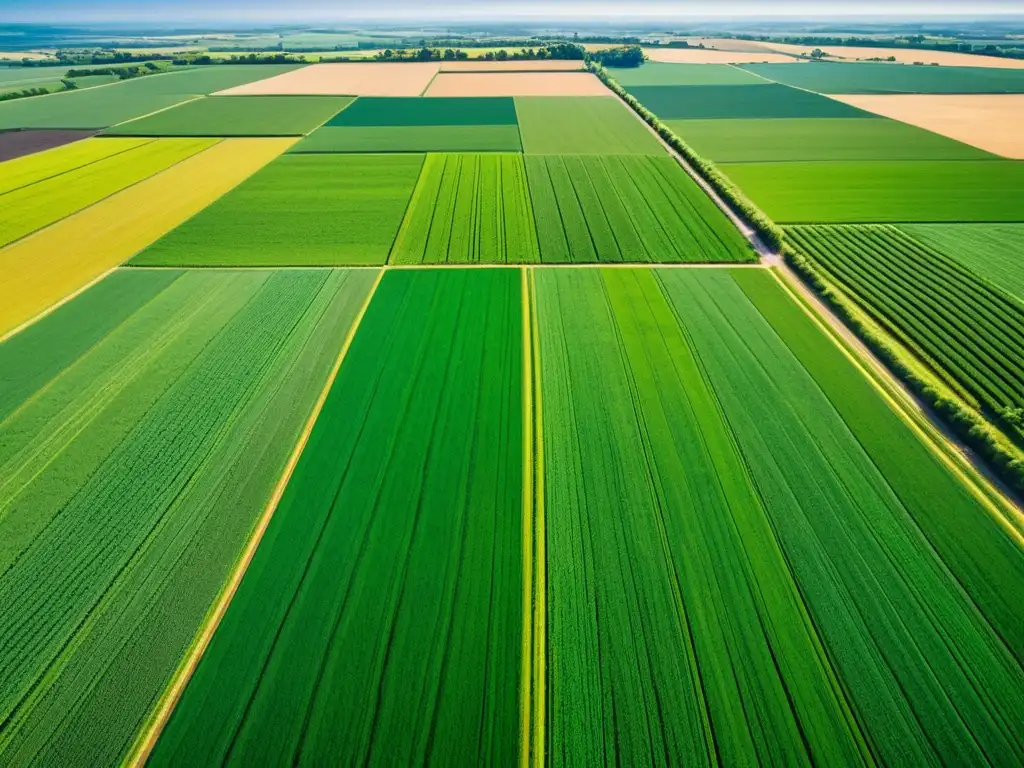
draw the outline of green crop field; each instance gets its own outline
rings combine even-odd
[[[533,263],[540,260],[535,223],[522,156],[517,154],[430,154],[427,158],[403,224],[390,255],[390,262],[399,264],[440,263]]]
[[[552,763],[600,764],[692,763],[719,760],[726,764],[867,763],[910,759],[917,764],[962,758],[1016,762],[1024,746],[1012,725],[1018,716],[1020,626],[1007,589],[1024,579],[1019,549],[887,408],[877,394],[764,271],[659,270],[543,271],[536,273],[544,447],[548,571],[548,643]],[[957,535],[958,519],[978,524],[969,543]]]
[[[185,69],[127,80],[100,88],[91,88],[48,96],[0,102],[0,130],[20,128],[104,128],[182,103],[198,96],[269,77],[298,68],[294,65],[220,65]]]
[[[958,262],[982,278],[1024,302],[1024,224],[936,224],[932,225],[901,225],[900,229],[925,244]]]
[[[834,227],[795,227],[788,230],[793,243],[823,267],[861,305],[889,331],[973,403],[995,413],[1007,413],[1024,406],[1024,304],[978,279],[973,272],[892,226]]]
[[[105,131],[106,135],[127,136],[207,136],[218,137],[241,136],[300,136],[314,130],[352,101],[351,97],[307,96],[225,96],[198,99],[148,117],[125,123]]]
[[[723,163],[801,161],[919,160],[994,159],[990,153],[910,125],[889,119],[811,118],[675,120],[666,121],[670,128],[704,158]]]
[[[974,161],[896,161],[757,163],[723,164],[720,169],[775,221],[781,223],[859,223],[1024,222],[1024,198],[1016,192],[1024,187],[1024,163],[1008,160]]]
[[[332,127],[349,126],[365,127],[372,126],[461,126],[516,125],[516,111],[513,99],[508,97],[446,98],[417,98],[413,97],[403,98],[364,97],[358,99],[352,106],[328,121],[327,125]]]
[[[0,176],[0,195],[36,184],[116,155],[136,149],[150,142],[144,139],[121,139],[114,141],[105,141],[94,139],[86,139],[46,151],[17,158],[4,162],[0,167],[3,172]]]
[[[670,85],[630,86],[627,91],[662,120],[698,119],[820,118],[877,118],[873,114],[817,94],[777,84],[758,84],[754,85]]]
[[[424,159],[422,155],[288,155],[281,157],[135,257],[130,263],[143,266],[305,266],[368,265],[385,263],[415,187]]]
[[[1024,93],[1024,70],[1008,68],[941,66],[920,66],[886,63],[823,62],[796,66],[783,63],[755,64],[740,65],[742,69],[776,82],[821,93],[840,94],[929,93],[946,94],[999,93]]]
[[[0,590],[5,608],[0,617],[4,672],[0,687],[0,715],[5,723],[0,751],[2,763],[107,765],[120,763],[193,639],[270,496],[374,277],[372,271],[193,272],[121,271],[0,348],[2,423],[0,506]]]
[[[376,762],[509,765],[517,762],[519,739],[519,673],[522,642],[522,346],[519,272],[511,270],[396,271],[386,275],[369,309],[264,540],[228,612],[153,754],[152,766],[222,762],[366,764]]]
[[[526,155],[526,165],[543,263],[649,262],[739,262],[752,260],[754,253],[725,216],[670,156],[558,156]]]
[[[658,140],[627,106],[618,99],[598,96],[588,97],[517,97],[515,101],[524,152],[528,154],[589,154],[598,155],[631,154],[663,155],[664,149]]]
[[[648,62],[637,68],[608,68],[608,73],[624,87],[629,88],[636,86],[711,85],[746,85],[767,84],[764,79],[730,65],[720,64],[699,64]]]
[[[0,246],[6,245],[78,211],[126,187],[143,180],[213,145],[216,141],[205,139],[166,139],[143,143],[131,141],[126,145],[121,145],[119,140],[111,139],[103,141],[119,142],[117,147],[111,147],[110,155],[78,167],[69,167],[60,161],[54,162],[46,153],[19,159],[18,187],[0,194]],[[83,158],[85,153],[61,155]],[[67,170],[58,171],[62,166]]]
[[[518,152],[521,148],[519,127],[512,125],[369,126],[321,127],[295,145],[290,153],[331,153],[444,152]]]

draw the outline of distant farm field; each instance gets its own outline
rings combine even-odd
[[[0,103],[0,130],[16,128],[53,128],[76,129],[104,128],[151,113],[230,86],[262,79],[296,69],[296,65],[218,65],[167,72],[124,81],[107,86],[67,92],[41,98],[22,99]]]
[[[820,95],[777,84],[758,84],[754,85],[657,85],[628,87],[629,92],[662,120],[687,119],[702,119],[811,118],[867,118],[871,114]]]
[[[588,72],[530,72],[512,73],[504,72],[488,73],[440,73],[431,83],[424,95],[430,97],[486,97],[511,96],[611,96],[610,92],[596,76]]]
[[[457,126],[516,125],[516,107],[513,99],[509,97],[451,98],[385,98],[363,97],[327,122],[329,127],[408,126]]]
[[[217,95],[336,95],[359,96],[420,96],[438,70],[438,63],[406,63],[396,66],[391,63],[353,62],[334,64],[318,64],[290,70],[273,77],[225,86]]]
[[[403,224],[391,253],[390,262],[400,264],[439,263],[534,263],[540,260],[534,218],[522,156],[507,154],[430,154],[427,158]]]
[[[202,136],[219,137],[242,136],[301,136],[315,129],[352,101],[348,97],[297,96],[293,97],[253,96],[232,98],[229,102],[225,97],[209,97],[192,101],[151,116],[125,123],[105,131],[105,135],[128,136]]]
[[[621,101],[603,97],[517,97],[515,102],[524,153],[529,154],[643,154],[664,155],[664,148],[643,122]]]
[[[133,256],[173,228],[198,213],[285,150],[292,139],[227,139],[153,176],[129,187],[21,241],[0,250],[0,273],[5,277],[0,283],[0,337]],[[128,139],[104,139],[97,142],[132,141]]]
[[[151,765],[183,765],[234,758],[244,763],[292,763],[299,755],[313,762],[365,763],[380,755],[404,764],[442,762],[508,765],[518,760],[520,740],[520,671],[523,646],[523,494],[522,325],[520,276],[517,270],[390,271],[381,283],[262,543],[220,627],[157,746]],[[424,719],[421,701],[430,700],[431,717]]]
[[[753,260],[752,251],[726,217],[670,156],[584,156],[526,155],[526,165],[543,263],[651,262],[739,262]]]
[[[132,264],[172,266],[313,266],[385,264],[423,164],[423,155],[285,155],[131,260]]]
[[[624,87],[668,85],[744,85],[767,84],[765,80],[755,75],[725,64],[673,63],[662,63],[655,61],[650,61],[637,68],[608,68],[608,73]]]
[[[163,139],[150,142],[134,143],[125,151],[110,152],[108,156],[84,166],[70,169],[0,194],[0,246],[4,246],[41,228],[51,224],[214,145],[215,140],[197,139]],[[44,153],[17,161],[24,171],[39,169],[39,175],[49,174],[54,167]]]
[[[835,94],[907,93],[965,94],[978,93],[1024,93],[1024,69],[1001,69],[985,67],[924,66],[879,63],[815,62],[804,66],[789,66],[785,64],[743,64],[741,68],[767,79],[820,93]]]
[[[271,495],[372,282],[374,273],[307,270],[284,272],[161,272],[120,272],[33,327],[0,348],[0,399],[4,433],[0,454],[4,480],[0,487],[0,591],[4,606],[0,629],[6,651],[0,706],[6,724],[0,752],[4,764],[63,763],[71,752],[84,763],[111,765],[122,760],[193,641]]]
[[[938,161],[784,163],[757,163],[723,164],[720,168],[774,220],[781,223],[992,222],[1024,222],[1024,199],[1014,192],[1024,188],[1024,164],[1006,160],[948,162]]]
[[[818,118],[778,118],[742,120],[666,120],[670,128],[701,156],[720,163],[790,161],[919,160],[952,160],[993,158],[988,152],[894,120],[882,119]]]

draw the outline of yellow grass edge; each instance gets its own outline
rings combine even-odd
[[[843,354],[871,384],[887,404],[936,458],[944,465],[1020,547],[1024,550],[1024,514],[974,468],[954,458],[957,453],[956,447],[932,430],[923,428],[901,399],[894,396],[891,387],[896,386],[887,377],[891,374],[873,371],[868,365],[817,313],[790,283],[788,274],[772,268],[770,272],[780,286],[840,350]]]
[[[303,451],[364,317],[385,273],[385,269],[380,269],[343,343],[330,372],[270,498],[251,535],[236,566],[206,618],[192,645],[131,749],[124,765],[141,768],[148,759],[194,671],[209,645],[235,594],[274,514]]]
[[[535,274],[532,269],[528,269],[530,296],[532,362],[533,420],[534,468],[533,513],[535,555],[534,560],[533,626],[534,662],[534,706],[533,763],[539,768],[546,764],[546,706],[547,702],[546,683],[546,541],[543,430],[543,412],[541,392],[539,335]]]

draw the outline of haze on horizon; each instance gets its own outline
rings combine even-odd
[[[31,22],[35,23],[164,21],[173,22],[210,21],[244,23],[362,22],[413,23],[418,22],[531,21],[583,19],[595,21],[665,20],[796,17],[822,19],[837,17],[907,17],[1023,15],[1024,6],[1016,0],[983,0],[968,5],[960,0],[905,0],[901,2],[833,0],[638,0],[609,1],[563,0],[556,2],[504,0],[453,0],[429,5],[419,0],[374,0],[360,3],[335,0],[301,0],[292,4],[275,0],[178,0],[172,4],[149,3],[145,6],[126,0],[95,0],[87,5],[69,0],[0,0],[0,23]]]

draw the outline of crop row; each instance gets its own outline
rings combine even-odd
[[[513,270],[415,271],[390,272],[379,287],[264,539],[218,631],[152,755],[151,764],[260,763],[513,764],[519,751],[519,660],[522,643],[521,311],[519,273]]]
[[[0,591],[5,609],[0,620],[0,654],[5,672],[0,685],[0,760],[6,764],[114,764],[127,752],[189,646],[263,509],[319,394],[373,275],[324,271],[186,274],[162,271],[116,274],[100,293],[102,300],[138,293],[144,297],[126,317],[120,307],[98,307],[115,318],[86,333],[68,325],[80,320],[72,305],[28,329],[14,344],[0,348],[5,364],[20,364],[20,384],[7,399],[0,463],[4,468],[0,499]],[[38,343],[55,340],[67,367],[55,376]]]
[[[960,264],[893,227],[799,227],[788,230],[792,242],[823,266],[864,308],[959,391],[993,413],[1004,414],[1024,406],[1024,305],[983,281]]]
[[[539,262],[536,231],[522,156],[515,154],[431,154],[427,158],[403,224],[389,258],[391,264]]]

